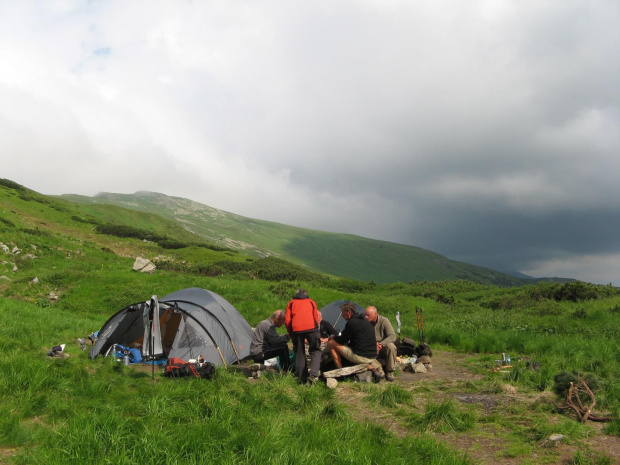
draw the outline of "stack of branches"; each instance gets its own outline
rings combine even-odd
[[[570,381],[566,396],[566,405],[560,405],[557,409],[572,409],[576,414],[580,422],[584,423],[588,420],[599,422],[606,422],[614,420],[610,415],[602,415],[594,413],[593,410],[596,404],[596,398],[594,393],[588,384],[586,380],[579,376],[577,376],[575,381]]]

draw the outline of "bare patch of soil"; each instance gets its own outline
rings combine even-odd
[[[10,462],[10,458],[14,456],[16,453],[16,449],[14,448],[0,448],[0,464],[9,464]]]

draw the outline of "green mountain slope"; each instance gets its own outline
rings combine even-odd
[[[232,248],[255,257],[275,256],[306,267],[311,270],[366,281],[385,282],[437,281],[463,279],[488,284],[511,286],[532,283],[532,280],[518,278],[489,269],[451,260],[439,254],[417,247],[369,239],[354,235],[323,232],[249,218],[213,208],[188,199],[141,191],[134,194],[101,193],[94,197],[65,195],[59,197],[75,202],[92,205],[114,205],[147,213],[156,214],[179,223],[188,231],[223,246]]]

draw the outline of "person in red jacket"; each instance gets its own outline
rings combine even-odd
[[[320,320],[316,303],[309,298],[307,290],[299,289],[293,298],[287,305],[285,315],[285,325],[293,343],[293,350],[295,354],[295,373],[301,383],[315,384],[318,380],[321,358],[321,345],[319,328]],[[310,357],[310,370],[309,375],[306,362],[305,345],[306,341],[308,344],[308,350]]]

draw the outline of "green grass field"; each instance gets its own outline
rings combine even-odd
[[[111,223],[117,216],[92,209],[73,220],[82,207],[0,185],[0,240],[10,251],[0,251],[0,435],[0,463],[36,464],[93,463],[172,463],[453,464],[480,463],[481,449],[459,447],[459,441],[501,441],[506,445],[492,457],[498,463],[556,463],[567,449],[541,447],[550,434],[563,434],[573,464],[613,464],[606,452],[590,448],[589,439],[604,434],[617,441],[620,429],[620,365],[620,292],[617,288],[579,283],[547,283],[505,288],[460,281],[377,284],[320,275],[283,261],[263,260],[225,251],[194,247],[163,249],[155,243],[95,233],[92,221]],[[207,288],[227,298],[253,326],[277,308],[283,308],[297,287],[305,287],[320,307],[343,297],[365,306],[374,305],[391,320],[399,310],[403,320],[402,336],[419,339],[415,308],[423,309],[425,339],[434,349],[466,356],[466,369],[479,375],[479,381],[367,385],[345,382],[337,390],[297,385],[291,376],[268,375],[251,384],[239,370],[219,368],[214,380],[172,380],[105,359],[90,360],[75,341],[98,329],[114,313],[129,304],[192,286]],[[576,371],[597,380],[596,409],[615,418],[599,431],[554,407],[563,400],[554,391],[557,374]],[[501,396],[507,385],[516,388],[523,400],[501,403],[492,411],[454,401],[455,394]],[[167,266],[150,275],[132,272],[133,260],[138,256],[167,256]],[[169,233],[169,223],[136,213],[135,226],[158,234]],[[489,370],[503,351],[516,361],[504,374]],[[63,342],[70,357],[66,360],[47,358],[46,351]],[[199,271],[217,263],[227,263],[229,272],[213,277]],[[182,234],[174,239],[191,243],[196,239]],[[526,361],[538,361],[540,370],[529,369]]]

